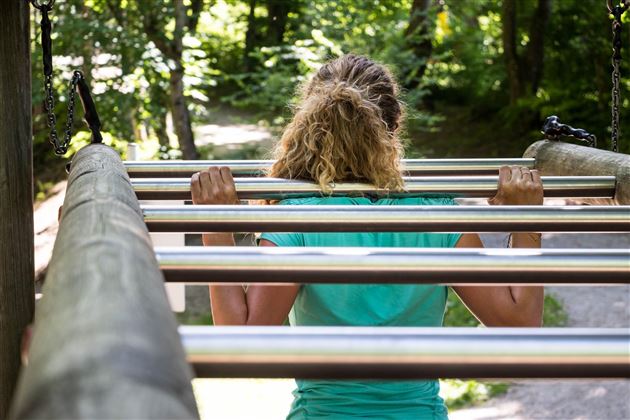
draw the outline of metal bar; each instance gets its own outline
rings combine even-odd
[[[518,231],[560,232],[630,232],[630,206],[387,206],[231,206],[198,205],[194,206],[162,206],[144,205],[142,209],[147,226],[151,232],[368,232],[510,232]]]
[[[492,284],[630,284],[630,249],[535,249],[415,248],[271,247],[188,247],[184,248],[155,248],[157,260],[167,282],[204,283],[373,283]]]
[[[498,176],[478,176],[474,177],[406,177],[405,182],[406,193],[389,193],[368,184],[354,183],[339,183],[334,186],[333,195],[367,195],[397,197],[407,197],[411,195],[466,197],[493,197],[496,193]],[[270,178],[235,178],[236,188],[240,199],[268,199],[272,200],[318,196],[322,194],[318,185],[311,182]],[[553,177],[542,177],[546,197],[612,197],[615,186],[615,178],[611,176],[603,177]],[[190,180],[186,178],[139,178],[130,180],[140,200],[170,199],[190,200]]]
[[[447,378],[630,378],[630,336],[627,329],[493,328],[429,328],[383,327],[197,327],[180,327],[180,334],[190,362],[198,377],[289,377],[303,379],[411,379]]]
[[[268,170],[274,161],[270,160],[181,160],[177,161],[125,161],[124,163],[130,177],[190,177],[193,173],[201,171],[213,166],[229,166],[234,176],[260,176]],[[515,165],[534,168],[535,159],[529,158],[499,158],[485,159],[478,158],[474,159],[403,159],[403,171],[410,175],[490,175],[497,174],[499,167],[506,165],[510,166]]]

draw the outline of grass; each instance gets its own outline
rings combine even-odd
[[[444,400],[446,405],[450,411],[482,403],[493,397],[507,392],[509,387],[508,383],[470,380],[449,379],[440,381],[441,390],[440,394]]]

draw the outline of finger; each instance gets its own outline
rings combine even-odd
[[[533,182],[532,180],[533,186],[533,187],[539,197],[539,204],[543,204],[544,202],[544,189],[541,177],[538,171],[536,170],[531,170]]]
[[[538,185],[542,188],[542,180],[540,174],[538,170],[532,170],[531,173],[533,182]]]
[[[201,193],[204,198],[205,199],[209,199],[211,198],[212,190],[212,185],[210,175],[208,171],[207,170],[205,171],[201,171],[200,174],[200,179]]]
[[[525,167],[521,167],[520,170],[521,170],[521,174],[525,182],[527,182],[532,181],[532,177],[529,168]]]
[[[201,196],[200,176],[199,172],[192,174],[191,181],[191,193],[192,199],[194,204],[197,204]]]
[[[221,177],[224,183],[229,184],[233,184],[234,182],[233,176],[229,167],[223,166],[219,168],[219,169]]]
[[[212,184],[212,188],[211,190],[214,196],[217,197],[223,195],[224,191],[224,183],[222,178],[218,167],[214,166],[208,169],[210,180]]]
[[[234,180],[231,171],[228,167],[220,167],[220,174],[222,179],[224,183],[226,193],[229,199],[238,202],[238,198],[237,194]]]
[[[522,179],[522,174],[519,166],[513,166],[510,168],[511,174],[510,182],[516,182]]]
[[[499,169],[499,177],[498,181],[499,185],[504,184],[510,181],[511,177],[511,171],[509,166],[501,166]]]

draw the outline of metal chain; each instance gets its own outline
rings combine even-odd
[[[612,27],[613,39],[612,43],[613,47],[612,65],[613,69],[612,74],[612,83],[611,128],[611,147],[613,152],[618,152],[618,141],[620,134],[619,120],[620,118],[620,74],[622,39],[622,15],[628,9],[629,5],[626,0],[621,3],[614,6],[612,4],[612,0],[607,0],[608,12],[613,16]]]
[[[44,69],[44,88],[45,96],[44,103],[47,114],[47,126],[49,129],[49,141],[53,145],[55,154],[59,155],[63,155],[67,152],[72,136],[72,130],[74,122],[74,109],[76,98],[75,94],[78,83],[82,76],[80,72],[74,72],[70,85],[67,113],[67,119],[63,141],[60,141],[56,128],[57,119],[54,112],[55,104],[52,69],[51,32],[51,25],[48,13],[54,5],[55,0],[50,0],[45,3],[34,0],[30,0],[31,4],[42,13],[42,22],[41,20]]]
[[[63,155],[67,152],[72,136],[72,130],[74,123],[74,108],[76,100],[75,94],[78,82],[82,75],[76,71],[71,81],[70,86],[67,114],[67,118],[63,142],[60,142],[56,127],[56,117],[54,111],[54,98],[52,82],[52,76],[46,76],[44,86],[46,94],[45,102],[45,106],[47,113],[47,125],[50,130],[49,139],[54,148],[57,155]]]
[[[619,69],[621,61],[613,59],[613,63],[612,82],[613,86],[612,91],[612,100],[611,115],[612,119],[611,128],[611,147],[613,152],[618,152],[619,124],[620,114],[619,110],[620,98],[620,90],[619,85],[620,73]]]

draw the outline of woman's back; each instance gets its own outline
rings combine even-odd
[[[289,316],[291,325],[320,326],[417,326],[438,327],[442,325],[447,292],[446,286],[428,285],[349,284],[306,284],[301,287]],[[438,381],[327,381],[299,380],[294,394],[296,398],[289,417],[294,419],[323,417],[327,413],[336,413],[336,418],[347,416],[405,419],[410,418],[446,418],[446,413],[442,401],[437,395],[439,388]],[[342,247],[454,247],[461,234],[365,232],[353,233],[265,233],[260,237],[281,246]],[[280,205],[453,205],[452,199],[412,197],[401,199],[373,199],[362,197],[328,197],[285,200]]]

